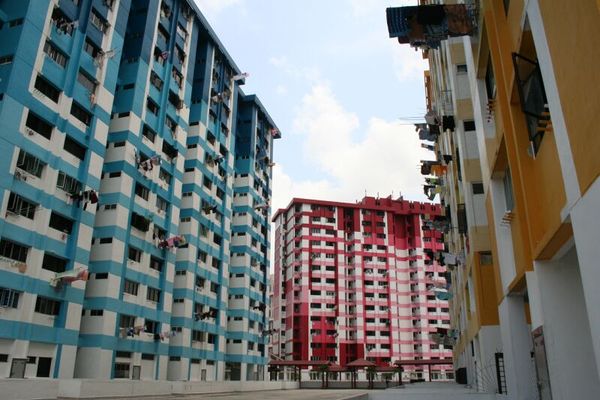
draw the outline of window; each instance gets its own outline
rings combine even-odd
[[[475,122],[472,120],[465,120],[467,121],[463,121],[463,125],[464,131],[475,131],[476,129]]]
[[[73,102],[71,108],[71,115],[72,115],[87,126],[90,126],[92,118],[92,115],[86,110],[81,106],[75,102]]]
[[[9,64],[13,62],[14,56],[12,55],[6,55],[8,56],[4,56],[0,57],[0,65],[2,65]]]
[[[160,272],[161,270],[162,272],[163,264],[163,260],[157,258],[152,256],[150,260],[150,268]]]
[[[117,205],[115,204],[108,204],[104,205],[104,210],[116,210]]]
[[[115,379],[128,379],[129,377],[130,364],[120,363],[115,363],[114,366],[114,375]]]
[[[484,194],[484,188],[483,183],[479,182],[475,182],[473,183],[472,184],[473,195],[480,194]]]
[[[73,178],[61,171],[60,171],[58,175],[57,182],[57,188],[61,189],[70,194],[75,194],[81,190],[81,183],[74,178]]]
[[[485,84],[487,96],[489,100],[494,99],[496,94],[496,84],[491,57],[491,54],[488,58],[486,73],[485,78]]]
[[[0,307],[18,308],[19,298],[21,292],[12,289],[0,287]]]
[[[21,262],[26,262],[29,248],[6,239],[0,239],[0,255],[9,259]]]
[[[48,41],[45,43],[44,50],[45,54],[55,62],[61,66],[61,67],[65,67],[68,59],[66,55],[60,51],[57,47],[52,44],[52,43]]]
[[[91,310],[90,311],[90,316],[102,316],[103,314],[103,310],[101,309],[93,309]]]
[[[178,152],[176,148],[165,141],[163,141],[162,150],[163,153],[168,157],[172,159],[176,158],[178,154]]]
[[[150,227],[150,221],[146,218],[134,212],[133,211],[131,218],[131,220],[130,225],[135,228],[143,232],[148,232],[148,231]]]
[[[147,300],[155,302],[159,302],[160,300],[161,291],[158,289],[150,287],[148,287],[147,290]]]
[[[44,120],[31,111],[29,111],[26,122],[26,127],[29,128],[49,140],[50,140],[52,133],[53,126],[49,123]]]
[[[46,79],[42,75],[38,75],[34,84],[34,88],[43,94],[51,100],[57,104],[60,96],[60,90],[58,89]]]
[[[170,184],[172,176],[165,170],[161,168],[159,171],[159,179],[163,181],[167,184]]]
[[[108,273],[104,272],[105,273],[96,273],[95,275],[95,279],[99,280],[108,279]]]
[[[484,266],[484,265],[488,266],[493,264],[492,252],[479,252],[480,264],[480,265]]]
[[[38,205],[29,201],[25,199],[21,196],[11,192],[9,198],[7,209],[7,213],[8,212],[26,217],[26,218],[33,219],[35,214],[35,211]]]
[[[42,263],[42,268],[56,273],[60,273],[65,271],[68,261],[69,260],[61,258],[45,252]]]
[[[122,328],[131,328],[135,326],[136,318],[135,316],[127,315],[124,315],[124,314],[120,316],[119,327]]]
[[[504,175],[503,180],[504,193],[506,206],[506,211],[512,211],[514,208],[514,201],[512,185],[512,181],[510,169],[507,169]]]
[[[535,54],[528,55],[532,59],[516,53],[512,54],[516,80],[522,111],[525,115],[531,148],[531,155],[534,156],[537,152],[551,119],[548,104],[548,100],[539,64]]]
[[[16,166],[20,169],[39,178],[41,178],[43,170],[46,164],[39,159],[32,155],[20,149],[19,153]]]
[[[158,333],[158,329],[159,323],[156,321],[151,320],[149,319],[145,319],[144,326],[144,328],[145,332],[150,333]]]
[[[97,28],[100,32],[105,33],[106,33],[107,30],[109,25],[108,23],[100,13],[96,10],[92,8],[92,11],[90,15],[90,20],[91,24]]]
[[[192,341],[195,342],[204,342],[205,340],[205,332],[200,331],[196,330],[193,330],[192,333]]]
[[[154,143],[156,135],[157,134],[146,125],[145,124],[142,131],[142,135],[152,142],[153,143]]]
[[[43,297],[38,295],[36,301],[35,308],[35,312],[36,312],[48,315],[55,316],[59,314],[61,306],[61,302],[53,300],[49,298]]]
[[[64,147],[63,145],[64,150],[68,152],[76,157],[81,160],[85,159],[86,151],[87,149],[69,136],[66,136],[65,138]]]
[[[140,262],[142,253],[141,250],[139,250],[135,248],[130,246],[129,248],[128,255],[128,259],[136,262]]]
[[[84,51],[90,55],[91,57],[95,58],[100,54],[100,50],[98,46],[92,42],[89,38],[86,38],[84,45]]]
[[[143,199],[147,201],[149,197],[149,189],[144,186],[138,182],[137,182],[135,186],[135,194]]]
[[[160,108],[152,99],[148,97],[147,100],[147,109],[153,114],[157,116]]]
[[[152,70],[150,77],[150,81],[152,85],[156,87],[159,91],[161,90],[163,86],[163,82],[158,75],[153,71]]]
[[[136,296],[138,295],[139,283],[129,280],[126,279],[124,283],[124,287],[123,292],[126,293]]]
[[[173,134],[175,134],[177,126],[176,122],[174,120],[167,116],[165,119],[165,124]],[[188,145],[188,148],[191,148],[190,145]]]
[[[80,70],[77,77],[77,81],[85,88],[91,93],[95,93],[97,85],[97,83],[95,79],[88,76],[87,74]]]

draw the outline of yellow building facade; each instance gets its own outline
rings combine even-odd
[[[600,131],[593,118],[600,113],[600,99],[595,90],[600,87],[600,3],[596,0],[483,0],[464,2],[475,27],[471,35],[444,39],[438,47],[411,37],[410,44],[421,46],[431,65],[425,79],[428,107],[440,120],[440,131],[432,144],[437,161],[445,167],[436,188],[452,222],[446,241],[449,253],[466,254],[464,265],[458,264],[452,274],[452,326],[456,329],[455,368],[464,368],[467,382],[482,391],[492,391],[511,399],[596,399],[600,390],[600,269]],[[453,116],[454,124],[441,123],[444,116]],[[478,214],[480,201],[484,212]]]

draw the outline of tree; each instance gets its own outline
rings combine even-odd
[[[321,375],[322,381],[322,388],[327,388],[328,386],[328,378],[326,381],[326,377],[329,370],[329,365],[320,365],[318,369]]]
[[[373,389],[373,381],[376,375],[376,367],[374,366],[368,366],[367,368],[366,366],[366,371],[368,382],[368,387],[369,389]]]
[[[403,367],[399,365],[396,368],[396,372],[398,375],[398,386],[402,386],[403,384],[402,379]]]

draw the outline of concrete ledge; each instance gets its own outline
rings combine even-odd
[[[59,391],[59,381],[51,379],[0,379],[0,398],[8,400],[23,400],[54,399],[58,397]]]
[[[134,397],[162,397],[217,393],[298,389],[298,382],[266,381],[224,381],[214,382],[210,381],[198,382],[179,381],[175,382],[167,381],[102,380],[71,379],[67,380],[37,379],[0,379],[0,400],[45,400],[61,398],[66,399],[90,399]]]

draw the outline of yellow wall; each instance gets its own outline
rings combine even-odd
[[[479,254],[476,254],[474,262],[473,275],[475,294],[477,299],[476,303],[478,308],[478,318],[481,325],[499,325],[499,320],[497,304],[495,296],[496,291],[494,271],[495,269],[494,265],[480,265]]]
[[[503,299],[502,283],[500,275],[497,251],[495,231],[495,225],[489,192],[487,192],[486,197],[486,208],[488,219],[488,229],[490,241],[493,245],[491,246],[491,250],[493,258],[493,277],[495,284],[494,286],[495,290],[495,296],[497,304],[500,304]]]
[[[535,160],[528,154],[529,136],[526,124],[514,83],[515,75],[511,56],[513,52],[521,52],[522,42],[526,49],[531,35],[521,33],[522,0],[511,2],[508,20],[505,15],[502,2],[488,2],[485,15],[487,38],[496,80],[497,90],[495,107],[496,141],[488,140],[488,143],[496,148],[487,152],[493,154],[491,169],[497,172],[502,172],[504,166],[499,164],[504,150],[511,170],[515,204],[514,217],[511,225],[516,269],[517,273],[516,280],[520,280],[525,272],[532,270],[533,264],[532,260],[549,254],[548,247],[555,248],[556,236],[562,230],[560,213],[566,202],[563,180],[553,130],[546,132]],[[544,202],[544,207],[540,207],[540,202]]]
[[[600,114],[600,101],[597,93],[600,86],[600,23],[599,0],[578,0],[574,1],[554,0],[540,0],[540,7],[553,65],[570,142],[581,192],[585,192],[600,173],[600,135],[595,118]]]

